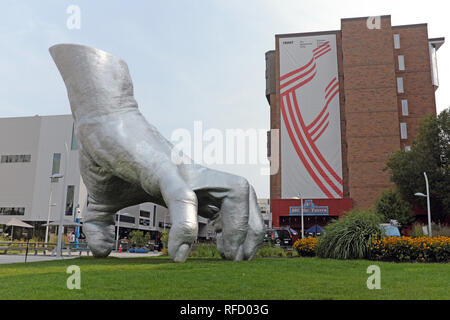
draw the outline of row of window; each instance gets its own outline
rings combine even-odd
[[[149,211],[140,210],[139,219],[139,224],[145,226],[150,226],[151,219]],[[124,222],[134,224],[136,221],[135,217],[131,216],[123,215],[121,213],[120,218],[120,222]],[[152,226],[155,227],[156,219],[156,205],[154,206],[153,215],[153,222]],[[118,221],[119,214],[116,214],[116,221]]]
[[[408,116],[409,114],[408,106],[408,102],[406,98],[401,100],[402,108],[402,115],[404,116]],[[407,139],[407,124],[403,122],[401,123],[400,124],[400,129],[401,139]],[[398,68],[401,72],[405,70],[405,60],[404,55],[398,55]],[[397,77],[397,87],[398,93],[404,93],[404,90],[403,77]],[[394,48],[396,49],[400,49],[400,34],[395,34],[393,35],[394,39]],[[409,151],[411,150],[411,146],[405,146],[405,151]]]
[[[0,207],[0,215],[24,215],[25,213],[25,208],[23,207]]]
[[[31,162],[31,155],[2,155],[1,158],[0,162],[3,163],[9,163],[26,162]]]

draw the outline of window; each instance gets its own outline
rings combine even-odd
[[[401,135],[401,139],[407,139],[407,128],[406,123],[400,123]]]
[[[150,212],[141,210],[140,212],[140,216],[146,218],[150,218]]]
[[[405,71],[405,68],[404,55],[399,55],[398,58],[398,64],[399,70],[403,71],[404,69]]]
[[[31,162],[31,155],[2,155],[1,158],[1,163],[16,163],[20,162],[22,163],[27,162]]]
[[[23,207],[0,207],[0,215],[24,215],[25,211],[25,208]]]
[[[74,125],[73,124],[72,133],[71,150],[78,150],[78,145],[76,139],[76,137],[74,129]]]
[[[61,153],[54,153],[53,156],[52,171],[52,175],[55,174],[60,173],[60,167],[61,157]],[[58,182],[58,178],[53,178],[52,177],[51,182]]]
[[[74,215],[73,214],[73,210],[74,194],[74,189],[75,189],[74,185],[70,185],[68,186],[67,187],[67,195],[66,200],[65,215],[70,216]]]
[[[396,49],[400,49],[400,35],[398,34],[394,34],[394,48]]]
[[[120,215],[120,223],[122,223],[122,222],[134,224],[135,222],[135,217],[132,216]],[[116,213],[116,221],[118,220],[118,216]]]
[[[401,100],[402,104],[402,114],[403,116],[407,116],[409,114],[408,109],[408,101],[405,99],[403,99]]]
[[[411,151],[411,146],[405,146],[405,150],[406,152]]]
[[[145,226],[150,226],[150,221],[149,219],[141,218],[139,220],[139,224]]]
[[[403,78],[401,77],[397,77],[397,85],[398,93],[404,93],[403,80]]]
[[[153,227],[155,227],[156,223],[155,225],[156,221],[156,205],[154,205],[153,218]]]

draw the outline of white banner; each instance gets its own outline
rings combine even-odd
[[[281,136],[281,178],[282,198],[288,198],[300,195],[304,198],[321,199],[335,199],[343,197],[341,141],[340,119],[339,86],[336,43],[336,34],[327,35],[279,38]]]

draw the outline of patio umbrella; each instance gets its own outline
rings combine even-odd
[[[21,220],[16,218],[12,218],[9,222],[6,223],[7,226],[11,226],[12,227],[11,238],[11,242],[13,239],[13,230],[14,226],[16,226],[26,228],[34,228],[34,227],[26,223]]]
[[[318,235],[322,234],[323,233],[323,229],[318,225],[317,224],[313,226],[305,231],[305,233],[309,234]]]

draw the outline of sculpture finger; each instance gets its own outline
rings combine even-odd
[[[96,257],[107,257],[114,247],[115,233],[115,224],[114,220],[115,212],[105,212],[94,209],[95,206],[90,203],[86,214],[84,218],[83,228],[83,232],[86,236],[89,247],[95,258]]]
[[[161,193],[168,208],[171,220],[171,227],[169,235],[168,249],[168,253],[174,262],[184,262],[187,258],[191,249],[192,244],[196,238],[198,233],[197,205],[197,198],[194,192],[187,187],[184,182],[175,171],[166,175],[161,183]]]
[[[258,206],[256,194],[254,190],[253,186],[250,185],[249,196],[249,216],[248,229],[246,238],[244,242],[244,259],[249,260],[253,258],[257,251],[261,243],[263,242],[265,230],[264,221]]]
[[[247,236],[249,212],[249,204],[248,200],[249,194],[249,183],[241,177],[229,192],[227,197],[223,199],[221,210],[221,219],[222,231],[220,235],[223,254],[226,259],[239,261],[244,259],[244,242]]]

